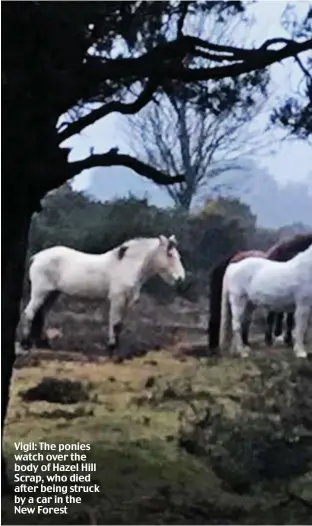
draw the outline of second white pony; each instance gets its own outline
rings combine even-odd
[[[258,305],[276,312],[295,311],[294,348],[294,352],[297,357],[307,357],[307,351],[305,347],[305,338],[312,310],[312,244],[307,249],[286,262],[279,262],[257,257],[250,257],[239,262],[231,263],[226,270],[223,280],[220,335],[220,347],[224,351],[229,344],[231,332],[233,332],[235,350],[242,356],[248,356],[250,348],[243,345],[241,334],[242,329],[250,324],[252,312]]]

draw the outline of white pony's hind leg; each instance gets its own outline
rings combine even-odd
[[[232,309],[232,328],[233,332],[235,349],[238,354],[243,357],[247,357],[249,355],[250,349],[248,346],[244,345],[242,337],[242,329],[245,315],[249,316],[248,302],[246,298],[242,296],[238,296],[230,295],[230,302]]]
[[[22,333],[21,346],[25,349],[29,349],[32,345],[32,336],[31,334],[32,324],[36,314],[43,304],[51,291],[42,291],[35,293],[32,291],[30,300],[23,313]]]
[[[296,357],[303,358],[307,358],[307,350],[306,352],[304,341],[308,326],[310,315],[310,310],[309,306],[297,305],[295,312],[295,317],[294,340],[294,352]]]
[[[246,306],[245,313],[242,323],[242,335],[243,345],[249,349],[249,342],[248,344],[250,328],[252,320],[252,315],[254,311],[254,308],[251,302],[248,302]]]
[[[229,294],[228,287],[228,281],[227,274],[225,273],[222,286],[221,305],[220,327],[219,332],[219,345],[221,352],[226,352],[228,348],[232,336],[231,331],[232,326],[231,321],[231,307]]]
[[[287,329],[285,317],[284,313],[276,313],[276,317],[274,333],[274,343],[280,344],[284,344],[287,337]]]
[[[285,337],[285,332],[282,332],[280,335],[276,336],[275,337],[275,343],[282,344],[284,343]]]

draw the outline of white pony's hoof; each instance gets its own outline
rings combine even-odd
[[[306,350],[300,347],[296,347],[295,345],[294,350],[294,352],[297,358],[307,358],[307,352],[305,351]]]
[[[246,346],[242,347],[239,351],[239,355],[243,358],[245,358],[249,357],[251,350],[252,349],[248,346]]]
[[[275,337],[275,343],[282,344],[284,343],[284,335],[282,334],[280,335]]]

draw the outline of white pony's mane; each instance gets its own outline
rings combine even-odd
[[[127,240],[122,243],[116,248],[113,250],[117,252],[123,247],[127,249],[125,253],[125,258],[135,255],[137,251],[141,252],[143,250],[152,250],[157,247],[160,242],[158,237],[139,237]]]
[[[156,239],[159,240],[159,237],[155,237],[157,236],[153,237],[137,237],[126,240],[122,243],[120,244],[118,248],[119,248],[122,246],[130,244],[128,243],[135,244],[139,242],[146,242],[155,241]]]

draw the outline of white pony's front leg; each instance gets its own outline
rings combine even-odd
[[[297,305],[295,312],[295,317],[294,340],[294,352],[297,358],[307,358],[307,350],[306,352],[304,341],[308,326],[310,315],[310,310],[311,310],[309,306],[301,305]]]
[[[230,295],[230,301],[232,313],[232,322],[233,338],[236,352],[242,357],[249,357],[250,347],[244,345],[242,337],[242,329],[245,315],[247,311],[247,298],[239,296]],[[248,315],[252,313],[252,309],[251,311]]]
[[[127,300],[124,294],[116,294],[111,297],[109,315],[109,326],[108,330],[109,334],[108,344],[110,352],[119,347],[120,334],[122,330],[123,326],[123,320],[126,312]]]
[[[275,337],[275,343],[282,344],[284,343],[285,337],[285,332],[282,332],[280,335],[276,336]]]

